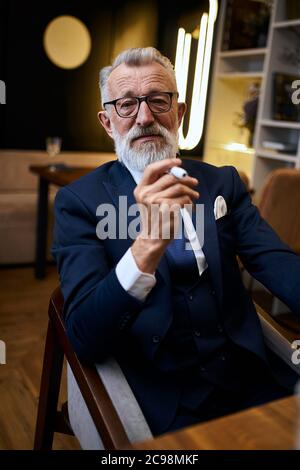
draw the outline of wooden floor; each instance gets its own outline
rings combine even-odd
[[[34,278],[32,268],[17,268],[0,270],[0,339],[6,343],[6,365],[0,365],[0,449],[32,449],[38,401],[41,372],[45,337],[47,325],[47,307],[50,294],[58,284],[58,279],[55,267],[51,266],[47,270],[47,277],[43,280],[39,281]],[[75,438],[60,434],[55,434],[53,449],[80,449]],[[66,397],[65,373],[61,394],[61,401],[65,401]]]
[[[45,337],[47,325],[47,310],[50,294],[58,284],[58,279],[55,266],[49,266],[47,270],[47,277],[41,281],[35,280],[32,268],[0,269],[0,339],[6,343],[6,365],[0,365],[0,449],[32,449],[38,401]],[[79,445],[74,437],[56,434],[53,449],[79,449]],[[258,296],[257,301],[268,311],[270,302],[267,296]],[[61,402],[66,401],[66,380],[64,375],[61,393]]]

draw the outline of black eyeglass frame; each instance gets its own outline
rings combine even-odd
[[[172,100],[174,95],[178,98],[180,93],[176,92],[156,92],[148,95],[140,96],[128,96],[128,98],[133,98],[138,100],[138,106],[136,114],[135,114],[128,116],[124,116],[120,115],[117,109],[116,104],[118,101],[126,98],[126,96],[107,102],[103,103],[104,110],[105,108],[106,110],[106,105],[113,105],[118,116],[122,118],[133,118],[137,116],[138,115],[141,103],[144,101],[146,102],[150,110],[153,114],[162,114],[167,112],[171,110],[172,104]],[[161,95],[159,94],[164,94],[169,95],[170,99],[170,104],[168,109],[164,111],[154,112],[151,108],[148,103],[148,99],[153,96],[157,95]]]

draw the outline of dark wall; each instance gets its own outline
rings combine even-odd
[[[101,143],[105,148],[105,142],[102,138],[100,127],[97,122],[96,115],[99,108],[99,95],[97,85],[99,68],[109,62],[110,52],[110,39],[112,32],[112,8],[99,7],[99,2],[80,1],[80,0],[42,2],[9,0],[0,2],[6,16],[1,16],[3,23],[5,18],[6,35],[0,46],[1,53],[0,78],[5,77],[7,89],[7,104],[1,110],[1,147],[41,149],[45,148],[45,137],[50,134],[63,136],[63,149],[94,150],[99,149]],[[56,67],[47,57],[43,48],[43,33],[48,23],[55,17],[64,14],[73,15],[81,19],[87,26],[91,34],[93,47],[88,59],[81,67],[71,70],[66,70]]]
[[[86,0],[50,0],[43,2],[12,0],[0,0],[0,79],[5,80],[7,88],[7,104],[0,106],[0,148],[44,149],[46,135],[58,135],[63,137],[63,150],[76,150],[99,151],[112,150],[112,144],[97,120],[97,113],[100,107],[98,84],[99,69],[110,62],[115,34],[116,17],[124,1],[112,0],[105,2]],[[48,23],[55,17],[64,14],[73,15],[81,19],[89,29],[92,40],[92,51],[87,61],[77,69],[67,70],[56,67],[47,57],[43,48],[43,34]],[[158,23],[157,45],[153,43],[174,61],[178,28],[191,12],[199,15],[208,4],[208,0],[196,0],[174,1],[167,0],[163,2],[157,1]],[[202,145],[191,153],[202,154]]]

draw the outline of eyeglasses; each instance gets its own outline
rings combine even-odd
[[[139,111],[140,106],[143,101],[146,102],[150,110],[154,114],[158,114],[167,112],[171,109],[173,95],[178,96],[178,92],[160,92],[158,93],[153,93],[145,96],[137,97],[125,97],[121,98],[111,101],[103,103],[105,110],[107,105],[113,105],[118,115],[123,118],[129,118],[136,117]]]

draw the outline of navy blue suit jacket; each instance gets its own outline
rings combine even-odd
[[[172,419],[177,406],[180,390],[178,385],[158,371],[154,361],[155,355],[172,322],[171,300],[171,284],[166,258],[162,258],[156,273],[157,283],[145,301],[141,302],[126,292],[121,286],[116,276],[115,266],[134,241],[129,239],[112,239],[100,240],[96,234],[96,226],[100,219],[96,214],[99,204],[113,204],[116,209],[117,219],[122,222],[124,214],[118,210],[119,195],[128,196],[128,204],[135,203],[133,193],[135,182],[126,168],[118,162],[109,162],[60,190],[57,195],[55,205],[55,227],[53,253],[58,265],[62,290],[65,301],[66,325],[69,338],[78,356],[85,361],[99,362],[112,355],[118,360],[152,429],[158,433],[163,431]],[[265,348],[260,323],[253,304],[243,285],[236,257],[238,255],[247,270],[296,313],[300,315],[300,259],[278,237],[266,222],[261,218],[237,172],[232,166],[219,168],[201,162],[185,160],[183,165],[191,175],[199,179],[199,203],[204,204],[204,244],[203,248],[222,315],[225,332],[235,343],[254,352],[270,365],[285,385],[292,387],[297,377],[285,367]],[[215,221],[213,206],[218,195],[224,196],[228,210],[227,215]]]

